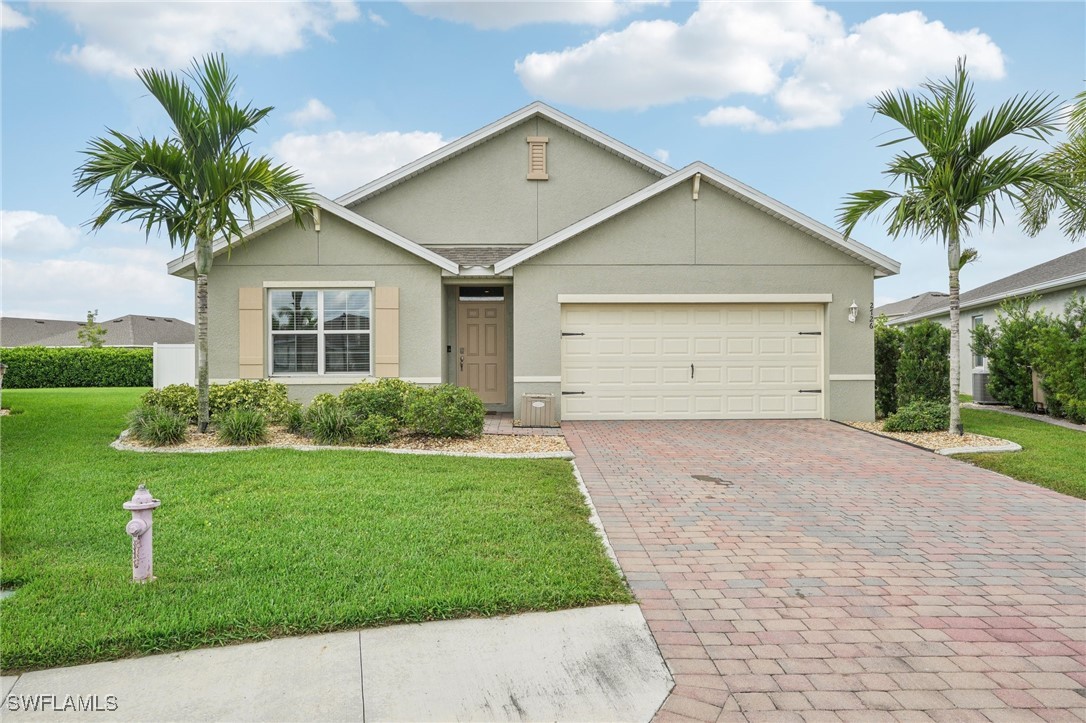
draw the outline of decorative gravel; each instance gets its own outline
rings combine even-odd
[[[284,427],[270,427],[267,444],[242,447],[232,446],[219,440],[214,433],[201,434],[192,426],[185,442],[167,447],[156,446],[133,439],[125,432],[112,445],[119,450],[166,452],[213,452],[271,448],[295,448],[307,450],[326,449],[355,449],[410,453],[448,454],[482,456],[572,455],[564,438],[559,436],[503,435],[484,435],[476,439],[436,438],[405,434],[398,435],[388,445],[374,446],[356,445],[323,446],[315,444],[311,439],[288,432]]]
[[[983,448],[994,447],[1007,447],[1013,449],[1019,447],[1014,443],[1003,439],[982,435],[967,433],[963,435],[954,435],[946,431],[923,433],[889,432],[883,430],[883,422],[847,422],[850,426],[880,435],[903,441],[934,451],[971,447]]]

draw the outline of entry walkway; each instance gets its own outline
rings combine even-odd
[[[657,422],[566,422],[562,427],[607,533],[677,684],[658,720],[905,721],[994,721],[1082,720],[1086,714],[1086,590],[1086,502],[835,423],[822,421]]]

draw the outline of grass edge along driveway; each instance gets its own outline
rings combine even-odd
[[[3,484],[0,488],[1,581],[19,589],[1,604],[0,665],[6,673],[283,636],[398,623],[632,602],[631,596],[603,549],[568,461],[487,459],[339,451],[315,452],[272,450],[209,454],[140,454],[108,448],[143,389],[7,390],[2,399],[18,413],[0,418]],[[123,529],[130,515],[120,507],[142,481],[164,503],[155,514],[155,583],[140,586],[130,582],[130,542]]]
[[[968,432],[986,435],[1010,440],[1022,446],[1022,451],[1016,452],[961,454],[953,457],[1025,482],[1036,484],[1074,497],[1086,499],[1086,433],[1065,428],[992,410],[962,409],[964,425]]]

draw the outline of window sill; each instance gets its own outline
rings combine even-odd
[[[312,385],[329,384],[352,384],[365,382],[375,380],[374,375],[327,374],[325,375],[273,375],[269,377],[270,380],[290,384],[303,385],[308,384]]]

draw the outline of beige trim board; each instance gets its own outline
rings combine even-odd
[[[875,374],[829,374],[829,381],[875,381]]]
[[[514,383],[559,383],[562,381],[561,376],[514,376]]]
[[[293,288],[310,288],[323,289],[350,288],[372,288],[376,285],[374,281],[263,281],[263,288],[268,289]]]
[[[832,293],[814,293],[812,294],[558,294],[557,299],[560,304],[619,304],[642,303],[664,304],[731,303],[828,303],[833,301]]]
[[[278,382],[290,385],[324,385],[353,384],[365,382],[376,381],[373,376],[339,375],[321,375],[299,376],[272,375],[267,378],[271,381]]]

